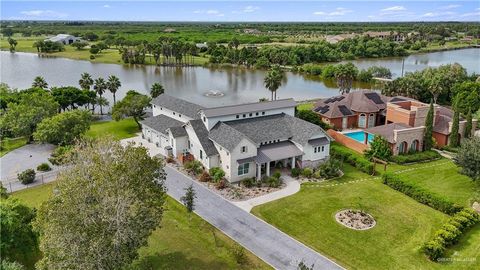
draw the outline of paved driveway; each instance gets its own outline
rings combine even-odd
[[[177,200],[185,194],[185,188],[192,183],[197,195],[195,212],[204,219],[216,227],[256,255],[277,269],[297,269],[299,261],[304,261],[308,265],[314,264],[314,269],[344,269],[332,261],[309,248],[277,229],[229,202],[200,184],[193,181],[188,177],[170,167],[166,167],[167,176],[166,185],[168,189],[168,194]]]
[[[50,144],[28,144],[24,146],[14,150],[1,157],[0,160],[1,175],[0,178],[2,182],[8,179],[16,177],[18,173],[23,171],[27,169],[36,169],[36,167],[42,163],[48,163],[51,165],[48,161],[51,153],[55,147]]]

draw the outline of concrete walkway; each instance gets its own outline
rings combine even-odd
[[[253,207],[273,201],[292,195],[300,191],[300,183],[295,179],[288,175],[282,175],[282,178],[286,185],[287,186],[280,190],[267,194],[257,197],[253,198],[243,201],[238,201],[232,202],[233,204],[249,213]]]
[[[3,182],[7,182],[11,181],[16,180],[17,174],[27,169],[36,169],[39,164],[43,163],[47,163],[54,167],[49,163],[48,159],[55,146],[50,144],[28,144],[8,153],[0,158],[0,168],[1,173],[0,178]]]

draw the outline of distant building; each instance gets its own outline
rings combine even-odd
[[[60,42],[66,45],[71,44],[75,42],[80,40],[80,38],[67,34],[58,34],[58,35],[51,37],[45,40],[45,41]]]
[[[206,48],[204,49],[208,48],[207,42],[202,42],[204,43],[196,43],[196,47],[200,49]]]
[[[260,34],[261,32],[260,30],[256,29],[244,29],[244,33],[249,34]]]
[[[405,40],[405,36],[403,34],[396,32],[383,31],[379,32],[373,31],[368,31],[364,33],[364,35],[375,38],[383,39],[387,39],[391,38],[394,41],[398,42],[402,42]]]
[[[163,32],[168,33],[173,33],[177,32],[176,29],[172,28],[167,28],[163,30]]]
[[[343,40],[353,38],[357,35],[353,33],[351,34],[347,34],[333,35],[329,35],[325,36],[325,40],[330,43],[333,44],[337,43]]]

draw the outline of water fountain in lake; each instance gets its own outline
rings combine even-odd
[[[223,97],[225,94],[224,93],[220,91],[211,90],[207,92],[204,95],[208,97]]]

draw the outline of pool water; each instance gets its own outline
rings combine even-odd
[[[344,135],[353,139],[359,142],[364,143],[365,136],[366,132],[362,131],[355,131],[357,132],[344,133]],[[373,140],[374,136],[375,135],[367,133],[368,135],[367,141],[370,142]]]

